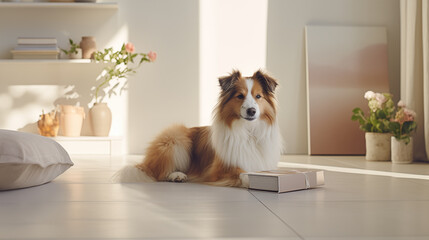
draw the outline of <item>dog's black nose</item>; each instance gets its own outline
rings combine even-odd
[[[256,111],[256,109],[254,108],[248,108],[247,111],[247,115],[253,117],[255,115]]]

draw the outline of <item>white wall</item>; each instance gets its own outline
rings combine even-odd
[[[124,21],[128,22],[129,36],[130,40],[143,45],[147,49],[152,49],[158,52],[159,57],[156,63],[147,65],[130,81],[129,95],[128,144],[130,153],[143,153],[149,142],[164,128],[172,124],[184,124],[190,127],[211,124],[212,111],[217,101],[219,91],[218,82],[218,77],[229,73],[235,68],[241,70],[244,75],[251,75],[256,70],[265,66],[266,58],[266,40],[267,0],[220,0],[216,1],[208,0],[199,1],[131,1],[121,2],[120,8],[127,16],[123,17]]]
[[[200,0],[199,18],[200,68],[200,125],[210,125],[212,121],[212,111],[217,101],[219,90],[217,78],[231,73],[233,69],[238,69],[245,76],[250,76],[256,71],[261,68],[265,68],[266,58],[266,46],[267,14],[268,0]]]
[[[128,107],[129,118],[126,126],[127,130],[128,148],[130,153],[143,153],[149,142],[164,128],[171,124],[180,123],[189,126],[196,126],[199,122],[199,78],[198,7],[198,0],[179,1],[173,0],[158,0],[142,1],[135,0],[131,1],[119,1],[121,14],[119,18],[128,25],[130,41],[134,42],[138,51],[145,51],[153,50],[158,53],[158,58],[155,63],[146,64],[139,69],[138,73],[129,80]]]
[[[399,0],[270,0],[268,6],[267,55],[267,68],[280,82],[280,93],[278,98],[280,109],[279,114],[280,126],[285,143],[286,153],[295,154],[307,153],[306,79],[305,66],[304,29],[305,25],[328,25],[351,26],[387,26],[389,63],[389,76],[391,91],[394,94],[396,101],[399,97],[400,32],[399,23]]]

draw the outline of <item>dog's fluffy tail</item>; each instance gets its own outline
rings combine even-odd
[[[121,169],[112,176],[112,182],[117,183],[129,183],[148,182],[152,182],[156,181],[145,172],[138,168],[134,165],[127,165]]]

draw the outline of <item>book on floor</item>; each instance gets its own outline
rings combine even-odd
[[[284,168],[276,170],[257,172],[248,173],[249,181],[249,188],[259,190],[274,191],[280,193],[313,188],[324,185],[324,171],[320,170],[310,169],[295,169]]]

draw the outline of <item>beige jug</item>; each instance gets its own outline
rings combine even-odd
[[[63,136],[74,137],[80,136],[83,122],[83,120],[85,117],[84,108],[82,107],[70,105],[60,105],[60,113],[61,111],[60,120],[60,129]]]

